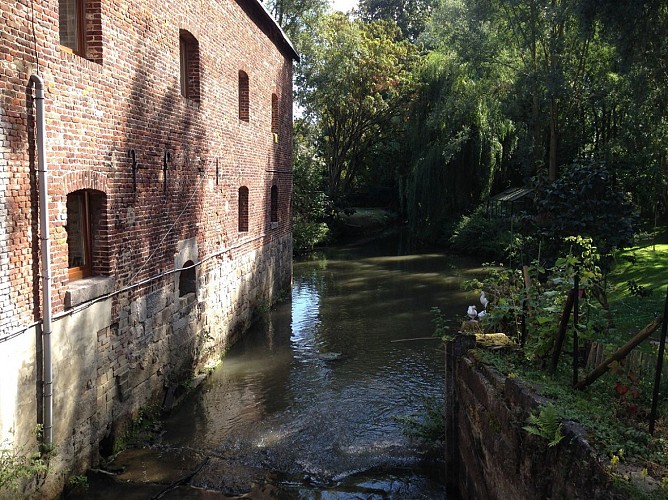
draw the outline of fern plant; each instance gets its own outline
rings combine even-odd
[[[531,413],[527,419],[527,425],[522,428],[531,434],[538,436],[547,440],[549,448],[555,446],[564,438],[562,431],[563,425],[556,409],[552,403],[541,407],[538,413]]]

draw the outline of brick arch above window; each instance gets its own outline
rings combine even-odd
[[[86,189],[94,190],[106,193],[108,191],[107,187],[108,179],[106,174],[94,171],[83,170],[79,171],[69,172],[64,176],[62,183],[63,182],[64,191],[69,193],[77,190]]]

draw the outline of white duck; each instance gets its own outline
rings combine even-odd
[[[480,301],[484,308],[486,309],[487,305],[488,305],[489,301],[486,296],[484,291],[481,291],[480,297]]]
[[[476,319],[478,317],[478,313],[475,305],[470,305],[467,310],[467,316],[472,320]]]

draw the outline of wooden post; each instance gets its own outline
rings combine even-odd
[[[552,373],[556,372],[568,324],[574,301],[574,291],[570,290],[562,313],[556,338],[552,353],[551,368]]]
[[[652,334],[663,322],[663,318],[659,317],[656,318],[628,342],[609,357],[581,381],[575,385],[575,389],[583,389],[592,383],[602,375],[607,372],[609,366],[612,362],[621,360],[633,349]]]
[[[662,326],[656,369],[653,397],[649,423],[649,431],[650,435],[654,435],[655,424],[659,395],[659,389],[663,366],[663,360],[665,349],[667,327],[667,323],[665,320]],[[664,318],[668,318],[668,289],[667,289],[664,307]]]
[[[579,316],[579,290],[580,282],[577,270],[574,277],[573,295],[574,299],[573,300],[573,387],[578,383],[579,348],[578,336]]]
[[[526,324],[527,320],[526,316],[528,312],[528,295],[531,283],[530,277],[528,271],[528,266],[524,264],[523,269],[523,274],[525,289],[524,297],[522,303],[522,316],[521,333],[520,344],[523,349],[525,344],[527,335]]]

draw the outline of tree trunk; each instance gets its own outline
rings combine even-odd
[[[557,123],[558,117],[556,100],[552,97],[551,101],[550,112],[550,134],[549,157],[549,165],[548,176],[550,181],[555,181],[557,178],[557,143],[558,145],[557,136]]]

